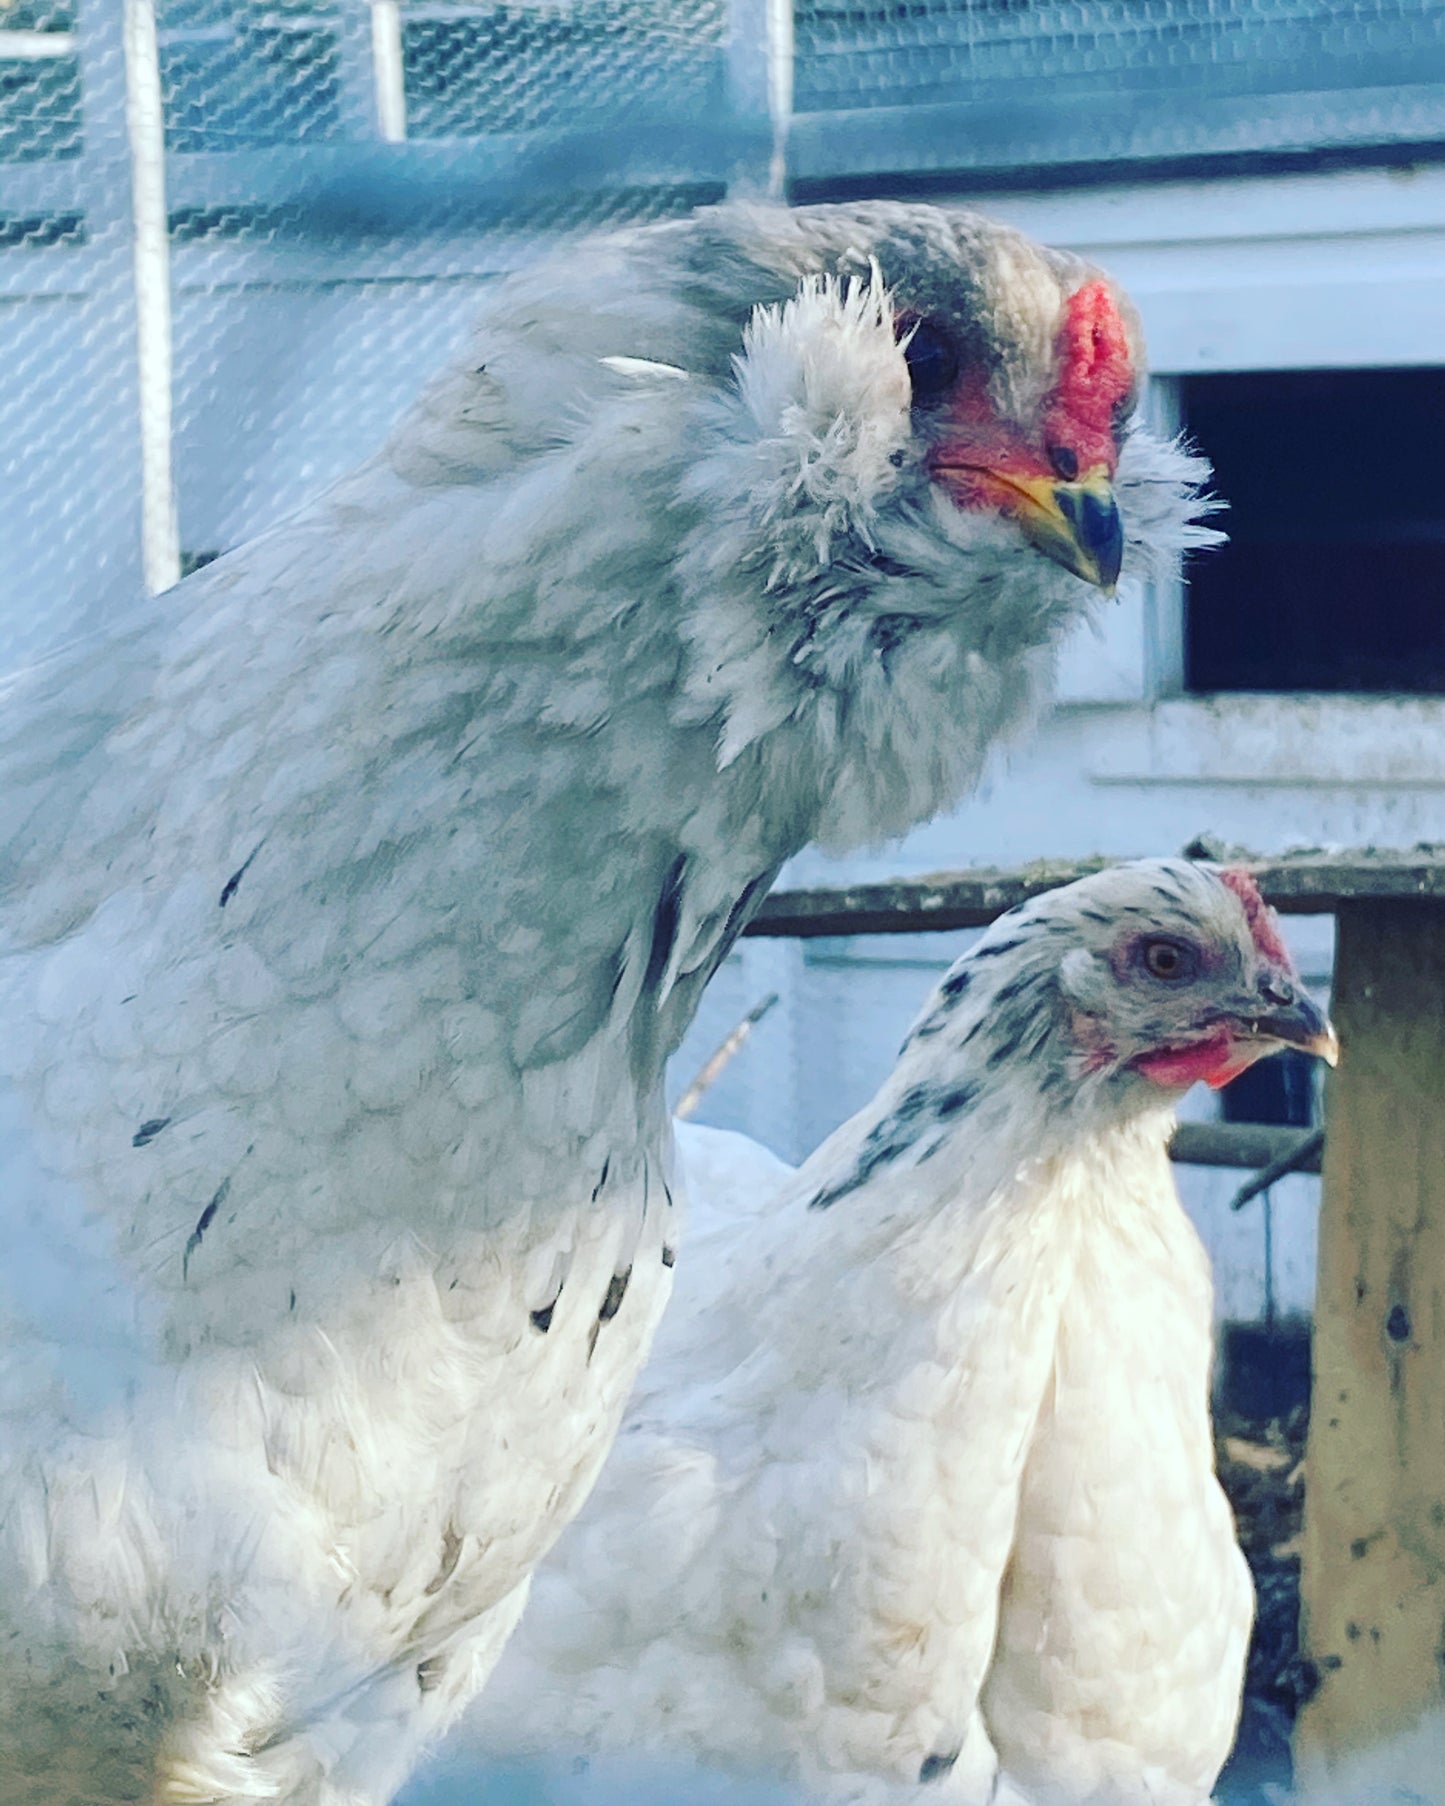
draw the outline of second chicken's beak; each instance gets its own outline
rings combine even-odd
[[[1320,1058],[1333,1067],[1338,1061],[1339,1045],[1336,1033],[1328,1019],[1313,1001],[1301,992],[1286,1005],[1249,1019],[1250,1032]]]
[[[1119,578],[1124,546],[1123,528],[1107,470],[1100,464],[1075,482],[997,474],[1017,498],[1012,514],[1022,532],[1041,553],[1111,595]]]
[[[1333,1067],[1338,1062],[1339,1044],[1333,1027],[1317,1005],[1288,981],[1264,993],[1270,1007],[1261,1011],[1251,1003],[1222,1020],[1220,1040],[1224,1057],[1213,1069],[1202,1075],[1211,1087],[1219,1089],[1263,1057],[1287,1047],[1321,1058]]]

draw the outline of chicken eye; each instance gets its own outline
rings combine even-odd
[[[1145,969],[1152,977],[1168,982],[1179,982],[1193,976],[1197,964],[1191,949],[1179,942],[1161,937],[1151,937],[1143,942],[1141,956]]]
[[[1073,448],[1066,446],[1056,446],[1049,449],[1049,458],[1055,474],[1064,481],[1071,482],[1077,478],[1079,469],[1078,457]]]
[[[937,399],[953,386],[959,371],[958,350],[950,335],[939,325],[928,319],[921,319],[913,329],[902,347],[912,386],[912,398],[915,405],[928,403]]]

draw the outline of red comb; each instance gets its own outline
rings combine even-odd
[[[1240,867],[1220,870],[1220,879],[1238,898],[1243,906],[1255,946],[1264,957],[1292,974],[1295,969],[1292,957],[1280,934],[1276,914],[1265,902],[1252,875]]]
[[[1067,301],[1057,343],[1059,379],[1049,407],[1051,437],[1074,448],[1082,468],[1103,461],[1112,466],[1115,454],[1113,434],[1115,411],[1131,392],[1134,375],[1128,334],[1109,283],[1097,279],[1081,286]]]

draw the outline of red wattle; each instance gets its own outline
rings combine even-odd
[[[1222,1030],[1207,1040],[1187,1046],[1161,1049],[1140,1056],[1131,1063],[1145,1077],[1164,1088],[1183,1089],[1200,1080],[1218,1090],[1251,1065],[1263,1050],[1235,1040],[1227,1031]]]

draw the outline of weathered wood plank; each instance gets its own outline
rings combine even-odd
[[[1322,1683],[1299,1721],[1301,1764],[1316,1771],[1410,1723],[1425,1708],[1445,1701],[1445,904],[1352,901],[1341,903],[1332,1011],[1342,1044],[1341,1064],[1329,1097],[1314,1343],[1314,1384],[1303,1552],[1303,1642]]]
[[[1215,1121],[1197,1122],[1189,1121],[1177,1123],[1169,1145],[1170,1159],[1179,1164],[1252,1170],[1265,1168],[1299,1148],[1303,1132],[1297,1127]],[[1318,1174],[1321,1164],[1318,1155],[1304,1159],[1293,1170]]]
[[[982,926],[1029,897],[1098,870],[1113,861],[1093,858],[1075,861],[1041,861],[1017,868],[981,868],[871,884],[776,891],[766,899],[745,932],[752,935],[809,936],[928,931]],[[1253,871],[1267,900],[1282,912],[1308,914],[1333,913],[1344,903],[1361,900],[1445,899],[1445,847],[1429,846],[1398,852],[1299,853],[1259,859],[1241,856],[1236,862]]]

